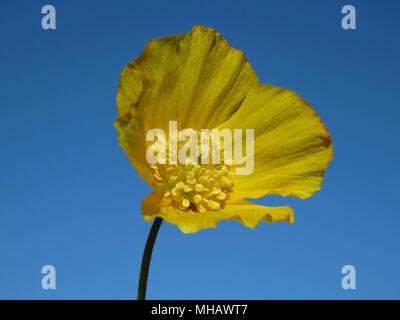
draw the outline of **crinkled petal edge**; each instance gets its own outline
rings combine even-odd
[[[209,211],[202,213],[190,211],[188,212],[177,209],[171,206],[165,201],[160,199],[159,193],[153,192],[146,197],[143,201],[141,207],[144,219],[150,223],[154,218],[159,217],[172,224],[176,224],[184,233],[194,233],[202,229],[211,228],[215,228],[220,220],[236,220],[248,227],[254,229],[261,221],[273,223],[277,221],[285,221],[289,223],[294,223],[294,215],[293,211],[289,206],[277,207],[267,207],[255,204],[246,199],[242,199],[234,203],[227,203],[225,207],[218,211]]]

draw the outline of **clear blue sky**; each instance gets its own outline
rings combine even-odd
[[[253,231],[233,221],[221,222],[217,227],[186,236],[175,225],[163,224],[156,245],[150,272],[148,299],[367,299],[400,298],[400,269],[399,152],[400,50],[400,2],[396,1],[141,1],[50,1],[0,1],[0,147],[0,298],[45,299],[135,299],[141,255],[150,226],[141,216],[140,202],[151,190],[134,170],[118,142],[113,122],[117,115],[115,100],[119,75],[123,67],[141,53],[148,40],[174,34],[189,32],[192,26],[200,24],[215,28],[235,47],[243,50],[262,82],[290,88],[309,101],[322,118],[332,135],[335,155],[325,176],[323,189],[307,200],[269,195],[256,202],[272,206],[290,204],[295,210],[296,223],[261,224]],[[357,12],[357,31],[341,29],[341,7],[346,4],[355,5]],[[45,31],[41,27],[41,7],[46,4],[55,5],[57,12],[57,29]],[[55,265],[57,273],[57,289],[44,291],[41,286],[41,267],[47,264]],[[347,264],[353,264],[357,271],[357,290],[341,289],[341,267]]]

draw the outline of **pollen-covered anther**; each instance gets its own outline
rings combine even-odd
[[[229,198],[232,191],[235,174],[233,165],[226,164],[212,165],[213,164],[202,165],[196,164],[186,161],[185,165],[172,165],[162,169],[156,166],[152,166],[153,174],[156,181],[162,181],[163,198],[169,198],[173,206],[183,211],[192,211],[202,213],[209,211],[217,211],[224,207],[225,203]]]
[[[226,198],[226,194],[223,192],[221,192],[215,197],[219,200],[224,200]]]
[[[159,171],[159,167],[155,165],[151,165],[150,167],[152,170],[152,174],[154,178],[157,182],[157,183],[161,183],[163,180],[163,179]]]
[[[202,198],[200,194],[195,194],[193,197],[193,203],[197,205],[201,202]]]
[[[185,208],[189,207],[190,203],[188,199],[184,199],[182,200],[182,204]]]
[[[197,184],[194,186],[194,190],[197,192],[199,192],[203,191],[204,187],[202,184]]]
[[[220,203],[213,200],[209,200],[207,203],[207,206],[212,210],[218,210],[220,207]]]

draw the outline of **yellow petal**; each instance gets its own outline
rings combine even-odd
[[[156,217],[160,217],[171,224],[175,224],[185,233],[193,233],[206,228],[215,228],[220,220],[236,220],[248,227],[253,228],[261,221],[270,222],[281,221],[285,221],[290,223],[294,222],[293,210],[289,206],[281,207],[266,207],[254,204],[247,200],[243,199],[235,203],[226,204],[224,208],[218,211],[197,212],[189,211],[183,211],[167,205],[163,203],[158,194],[154,192],[148,195],[143,201],[141,206],[143,215],[146,221],[149,222]]]
[[[234,183],[234,191],[233,198],[257,198],[267,194],[276,194],[296,196],[302,198],[307,198],[320,189],[324,173],[333,155],[333,150],[329,133],[316,112],[312,109],[308,103],[295,93],[287,89],[265,84],[256,87],[250,91],[240,108],[230,119],[218,128],[244,129],[254,129],[254,172],[250,175],[236,176]]]
[[[118,135],[119,143],[125,151],[132,164],[140,176],[154,189],[156,189],[156,182],[149,168],[150,166],[147,161],[146,156],[146,137],[145,135],[146,133],[139,129],[138,123],[139,119],[135,116],[131,116],[130,114],[126,114],[126,115],[119,117],[117,121],[115,121],[115,125],[118,130]]]
[[[176,36],[169,36],[159,39],[154,39],[149,42],[141,55],[124,68],[121,74],[117,99],[119,115],[129,114],[130,109],[136,109],[142,118],[145,129],[156,128],[167,129],[169,120],[177,120],[179,128],[190,128],[194,129],[213,128],[227,120],[239,107],[249,90],[259,82],[256,74],[241,51],[233,48],[229,44],[219,33],[212,29],[196,26],[189,33]]]

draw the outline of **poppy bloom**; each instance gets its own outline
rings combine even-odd
[[[320,189],[324,173],[333,155],[333,150],[329,133],[318,115],[305,100],[291,90],[261,83],[241,50],[232,48],[220,34],[211,28],[195,26],[190,33],[151,40],[141,55],[125,67],[121,74],[117,99],[119,117],[115,122],[120,143],[140,176],[155,190],[143,200],[141,207],[144,218],[149,222],[157,217],[176,225],[185,233],[192,233],[204,228],[216,227],[220,220],[236,220],[253,229],[260,221],[270,222],[281,221],[294,222],[293,210],[289,207],[266,207],[252,203],[247,198],[257,198],[270,194],[307,198]],[[197,134],[197,139],[202,140],[202,129],[213,129],[245,132],[251,128],[253,134],[252,147],[254,151],[243,158],[252,157],[253,167],[248,174],[238,174],[237,168],[241,166],[234,161],[225,161],[215,164],[200,157],[206,148],[198,150],[197,158],[181,163],[177,160],[182,141],[174,141],[181,131],[189,128]],[[157,149],[157,143],[148,140],[148,132],[157,127],[164,135],[158,135],[158,143],[165,141],[167,145]],[[161,161],[149,163],[148,153],[152,146]],[[245,151],[247,142],[239,145]],[[223,154],[226,146],[217,151]],[[175,126],[171,134],[171,120]],[[212,133],[207,139],[213,139]]]

